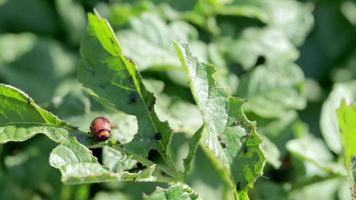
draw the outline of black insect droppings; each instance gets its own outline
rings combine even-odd
[[[224,142],[220,142],[220,143],[222,146],[222,148],[226,148],[226,144]]]
[[[222,148],[226,148],[226,145],[224,141],[223,140],[221,135],[219,135],[218,138],[219,143],[222,145]]]
[[[110,40],[112,44],[116,44],[113,38],[111,36]]]
[[[242,183],[238,182],[236,184],[236,189],[237,191],[241,190],[241,184]]]
[[[245,145],[242,146],[243,153],[245,153],[245,155],[248,151],[248,147]]]
[[[137,93],[138,92],[133,92],[129,94],[128,104],[133,104],[137,102],[139,97]]]
[[[103,89],[107,87],[106,86],[105,84],[99,84],[99,87]]]
[[[133,64],[135,64],[135,63],[132,58],[131,58],[127,56],[125,56],[128,61]]]
[[[148,106],[149,111],[152,111],[154,107],[155,103],[155,99],[153,99],[149,101]]]
[[[30,98],[28,98],[27,101],[28,104],[33,104],[34,102],[34,100]]]
[[[155,132],[154,139],[159,140],[163,139],[162,138],[162,136],[160,132],[157,132],[156,134]]]
[[[232,124],[232,126],[238,126],[240,123],[238,121],[234,121]]]

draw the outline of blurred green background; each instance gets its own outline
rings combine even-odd
[[[162,119],[167,119],[177,133],[174,139],[178,159],[182,153],[184,137],[189,137],[201,124],[200,118],[172,47],[172,40],[188,42],[193,52],[200,60],[214,64],[217,68],[216,79],[219,85],[231,94],[248,99],[245,109],[249,118],[256,121],[260,133],[265,136],[264,147],[268,160],[263,177],[259,178],[250,194],[251,199],[351,199],[341,153],[341,146],[334,111],[343,97],[349,101],[356,100],[356,37],[356,1],[328,0],[303,1],[289,0],[182,0],[155,1],[94,0],[0,0],[0,82],[12,85],[28,93],[40,105],[68,121],[83,123],[84,117],[93,112],[104,112],[103,108],[91,98],[76,80],[76,66],[78,62],[80,42],[86,26],[86,13],[95,9],[111,23],[126,54],[137,63],[144,78],[161,86],[156,107]],[[140,199],[143,193],[150,194],[158,184],[152,183],[111,183],[69,186],[61,184],[59,171],[49,166],[48,157],[55,144],[43,136],[38,136],[26,142],[0,145],[0,199]],[[202,151],[198,151],[193,170],[188,179],[190,185],[205,199],[228,199],[225,186]],[[100,158],[102,152],[93,152]]]

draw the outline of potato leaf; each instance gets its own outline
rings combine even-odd
[[[342,149],[341,135],[339,127],[341,122],[338,123],[338,117],[336,111],[343,99],[348,103],[356,100],[356,81],[349,81],[351,82],[339,83],[335,84],[331,92],[328,97],[324,102],[322,107],[320,119],[320,126],[322,135],[326,143],[331,150],[336,153],[341,153]]]
[[[259,66],[252,71],[242,76],[238,89],[237,94],[242,95],[240,96],[249,100],[244,106],[245,110],[249,112],[253,112],[261,117],[268,118],[278,117],[282,116],[289,111],[293,111],[297,109],[301,109],[305,107],[306,103],[306,99],[302,94],[304,77],[303,73],[299,67],[292,63],[282,63],[274,65],[263,65]]]
[[[122,31],[117,34],[120,42],[124,48],[123,51],[137,63],[141,71],[153,67],[179,67],[179,62],[171,45],[171,40],[177,40],[186,42],[190,41],[190,37],[197,38],[197,33],[195,29],[187,23],[180,21],[176,21],[168,24],[156,14],[147,12],[137,17],[133,17],[130,21],[130,25],[131,29]]]
[[[195,100],[202,114],[203,120],[206,126],[207,131],[202,137],[203,148],[212,159],[219,169],[222,177],[224,177],[231,187],[235,188],[239,191],[245,191],[262,173],[265,162],[265,158],[260,146],[262,140],[256,131],[256,127],[254,123],[248,120],[244,114],[242,108],[243,100],[229,96],[221,89],[216,87],[215,79],[213,79],[214,67],[200,62],[196,58],[192,56],[187,45],[175,43],[175,48],[180,59],[187,72],[188,77],[191,90]]]
[[[51,153],[50,158],[50,163],[53,167],[57,168],[61,171],[62,175],[62,181],[70,184],[98,182],[119,180],[128,181],[154,181],[157,179],[155,177],[151,176],[155,168],[155,164],[137,173],[133,173],[125,172],[118,173],[112,172],[102,166],[87,148],[81,144],[74,138],[70,138],[61,144],[56,147]]]
[[[356,117],[356,104],[347,105],[345,101],[346,100],[343,100],[340,107],[337,109],[337,113],[338,121],[341,132],[341,136],[342,144],[344,155],[346,167],[349,173],[350,177],[352,181],[352,194],[353,198],[356,198],[356,180],[355,182],[356,174],[356,145],[355,147],[356,139],[356,123],[355,125]]]
[[[94,96],[102,103],[107,106],[124,112],[128,114],[136,116],[138,124],[138,131],[133,140],[123,146],[125,149],[134,154],[138,154],[147,157],[149,152],[153,149],[159,152],[173,174],[175,174],[176,170],[173,162],[170,156],[170,144],[172,136],[172,131],[166,122],[161,122],[158,118],[154,110],[155,98],[152,93],[147,90],[144,85],[141,76],[137,70],[135,64],[128,58],[124,55],[112,29],[106,20],[97,15],[89,14],[88,17],[89,24],[80,48],[81,58],[78,76],[80,81],[85,87],[89,88]]]
[[[244,69],[247,70],[251,69],[256,63],[256,62],[261,55],[266,59],[266,63],[270,64],[274,64],[289,61],[294,61],[298,58],[299,54],[297,50],[284,34],[282,32],[272,28],[256,29],[258,28],[251,28],[245,30],[240,38],[234,42],[233,46],[229,49],[228,53],[233,60],[241,64]]]
[[[161,188],[157,188],[154,193],[148,196],[146,195],[142,198],[145,200],[193,200],[198,200],[202,199],[198,196],[198,194],[193,191],[189,186],[179,183],[174,183],[176,184],[172,184],[169,188],[165,189]]]
[[[1,112],[0,119],[0,143],[4,143],[12,141],[24,141],[40,133],[44,134],[54,141],[57,142],[61,142],[70,136],[78,136],[81,141],[90,141],[89,134],[79,131],[62,121],[51,113],[43,109],[35,103],[33,99],[23,92],[11,86],[3,84],[0,84],[0,108]]]

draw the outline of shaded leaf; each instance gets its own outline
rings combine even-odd
[[[283,116],[286,112],[304,108],[306,104],[306,100],[302,93],[304,77],[303,73],[297,65],[290,63],[282,63],[275,65],[265,65],[259,66],[252,71],[243,76],[240,81],[237,94],[247,99],[248,101],[244,106],[245,111],[253,112],[263,117],[267,118]]]
[[[325,171],[327,173],[337,174],[343,176],[344,171],[340,165],[336,163],[333,163],[333,157],[331,153],[323,142],[323,141],[315,137],[310,134],[305,134],[303,137],[296,139],[291,140],[287,142],[286,147],[290,153],[296,157],[307,163],[310,163],[324,171],[324,173],[318,175],[325,175]]]
[[[267,163],[271,164],[274,168],[278,169],[281,165],[281,163],[280,158],[281,154],[277,146],[266,137],[263,137],[263,141],[261,145],[261,147],[265,153],[266,161]]]
[[[262,173],[265,161],[264,155],[260,147],[262,140],[256,131],[255,124],[248,120],[244,114],[241,107],[243,102],[240,99],[228,96],[224,91],[216,87],[216,84],[212,76],[215,70],[212,66],[199,62],[196,57],[192,57],[187,45],[175,43],[175,47],[178,55],[183,65],[187,71],[190,87],[195,100],[202,114],[203,120],[206,126],[207,130],[202,139],[204,149],[218,167],[220,175],[226,179],[230,186],[240,191],[252,186],[252,184]]]
[[[356,26],[356,2],[352,1],[344,1],[343,3],[342,1],[341,10],[342,12],[345,16],[350,22],[351,23],[355,26]]]
[[[85,29],[85,12],[83,7],[78,3],[74,0],[56,0],[55,3],[59,14],[66,28],[67,33],[72,43],[79,43],[83,33],[84,33]]]
[[[4,54],[0,55],[0,63],[2,63],[2,56],[5,62],[0,68],[0,75],[5,82],[21,89],[41,103],[46,103],[50,102],[58,85],[66,78],[70,77],[75,70],[76,61],[76,57],[69,52],[61,45],[52,39],[40,38],[28,33],[26,34],[14,34],[2,36],[3,40],[0,39],[6,46],[0,48],[5,48]],[[13,45],[17,45],[19,41],[23,43],[15,48]],[[9,42],[13,44],[8,46],[7,46]]]
[[[245,30],[242,35],[232,46],[227,53],[232,55],[229,56],[235,61],[241,64],[245,70],[251,69],[255,65],[257,60],[262,56],[266,61],[267,65],[274,65],[278,63],[284,63],[290,61],[294,61],[298,58],[299,54],[297,50],[284,34],[280,31],[271,28],[259,29],[254,28],[250,28]]]
[[[302,3],[298,1],[292,0],[271,0],[267,1],[261,0],[246,1],[242,0],[234,0],[232,1],[227,1],[227,3],[219,5],[217,9],[217,12],[222,14],[235,15],[255,18],[260,20],[265,23],[277,30],[284,32],[287,37],[295,44],[300,45],[304,40],[307,34],[311,28],[314,22],[312,12],[314,6],[310,3]]]
[[[121,42],[125,53],[137,63],[140,70],[147,69],[151,67],[171,67],[176,68],[181,66],[172,47],[171,43],[173,40],[189,42],[192,38],[197,39],[197,33],[195,29],[187,23],[180,21],[178,21],[167,24],[156,14],[150,13],[144,13],[138,17],[130,19],[131,30],[122,31],[118,33],[120,44]]]
[[[32,49],[35,44],[37,40],[37,38],[32,34],[26,33],[22,33],[24,34],[5,34],[1,35],[0,40],[0,62],[1,64],[6,63],[10,63],[14,61],[22,56]]]

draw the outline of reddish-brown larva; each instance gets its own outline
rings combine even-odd
[[[90,131],[93,136],[98,140],[106,140],[110,137],[111,133],[111,128],[110,123],[108,119],[104,117],[96,117],[92,122],[90,127]]]

